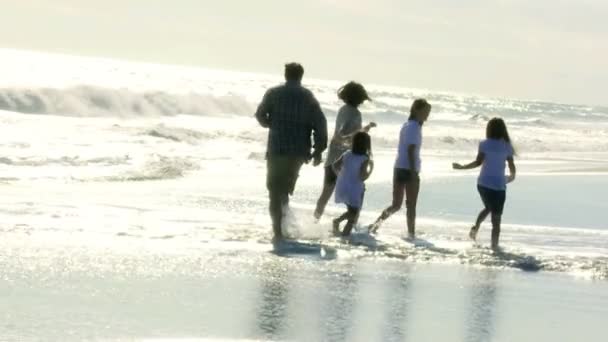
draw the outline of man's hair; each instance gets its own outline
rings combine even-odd
[[[291,63],[285,64],[285,79],[288,81],[301,81],[304,73],[304,69],[301,64],[293,62],[294,63]]]

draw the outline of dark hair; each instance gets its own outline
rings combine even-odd
[[[301,81],[303,77],[304,71],[304,69],[301,64],[293,62],[294,63],[291,63],[285,64],[285,79],[288,81]]]
[[[498,139],[496,140],[502,139],[506,142],[510,144],[512,148],[513,148],[507,127],[503,119],[495,117],[488,121],[486,132],[486,138],[489,139]]]
[[[338,91],[338,97],[347,104],[352,106],[357,107],[367,100],[371,100],[367,93],[366,89],[360,84],[356,82],[352,81],[341,87]]]
[[[415,119],[415,115],[417,112],[426,108],[430,108],[431,106],[427,101],[426,99],[418,98],[420,99],[415,99],[411,106],[409,120],[411,120]]]
[[[354,135],[352,145],[352,153],[359,155],[366,155],[371,156],[372,154],[371,138],[369,134],[365,132],[359,132]]]

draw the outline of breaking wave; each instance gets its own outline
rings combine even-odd
[[[0,89],[0,109],[10,111],[31,114],[47,114],[86,117],[118,116],[122,117],[141,116],[155,116],[184,114],[199,115],[219,115],[223,114],[246,115],[253,113],[254,107],[244,97],[236,95],[228,95],[218,96],[196,93],[176,94],[160,91],[136,92],[125,89],[113,89],[90,86],[78,86],[64,89],[46,88],[10,88]]]
[[[184,158],[174,157],[158,156],[158,158],[147,162],[138,170],[125,172],[124,174],[113,176],[104,177],[96,181],[122,182],[143,181],[166,180],[180,178],[184,176],[186,172],[198,169],[199,165],[191,160]]]

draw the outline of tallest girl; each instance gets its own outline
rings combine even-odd
[[[370,233],[375,233],[383,221],[401,208],[405,194],[406,199],[408,238],[415,239],[416,211],[417,202],[420,186],[420,182],[419,173],[421,169],[421,162],[420,153],[422,142],[422,127],[429,117],[431,109],[431,105],[425,99],[416,99],[411,106],[409,120],[401,127],[398,150],[398,154],[395,164],[393,178],[393,200],[392,205],[385,209],[375,223],[369,227]]]

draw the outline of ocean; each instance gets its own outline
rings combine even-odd
[[[376,169],[367,183],[366,200],[360,221],[361,226],[372,222],[391,199],[392,168],[400,130],[414,98],[425,97],[434,107],[424,129],[423,166],[417,230],[422,243],[405,242],[405,213],[394,214],[382,227],[377,238],[357,232],[349,242],[330,237],[331,219],[345,210],[331,201],[321,222],[315,224],[311,215],[322,186],[323,169],[304,165],[291,205],[287,232],[298,241],[278,250],[272,246],[266,189],[264,152],[267,133],[252,116],[266,89],[280,83],[282,70],[270,75],[78,57],[0,49],[0,117],[3,135],[0,141],[0,304],[0,340],[253,340],[538,341],[605,340],[604,324],[608,318],[608,227],[606,223],[608,176],[608,107],[561,104],[365,84],[373,101],[362,106],[363,120],[379,124],[371,131]],[[482,226],[476,246],[466,236],[481,206],[476,189],[476,172],[451,171],[452,162],[467,162],[474,159],[488,119],[497,116],[505,118],[517,152],[518,179],[509,186],[501,236],[502,254],[490,252],[490,222]],[[335,93],[345,81],[307,79],[303,82],[320,100],[331,133],[340,102]]]

